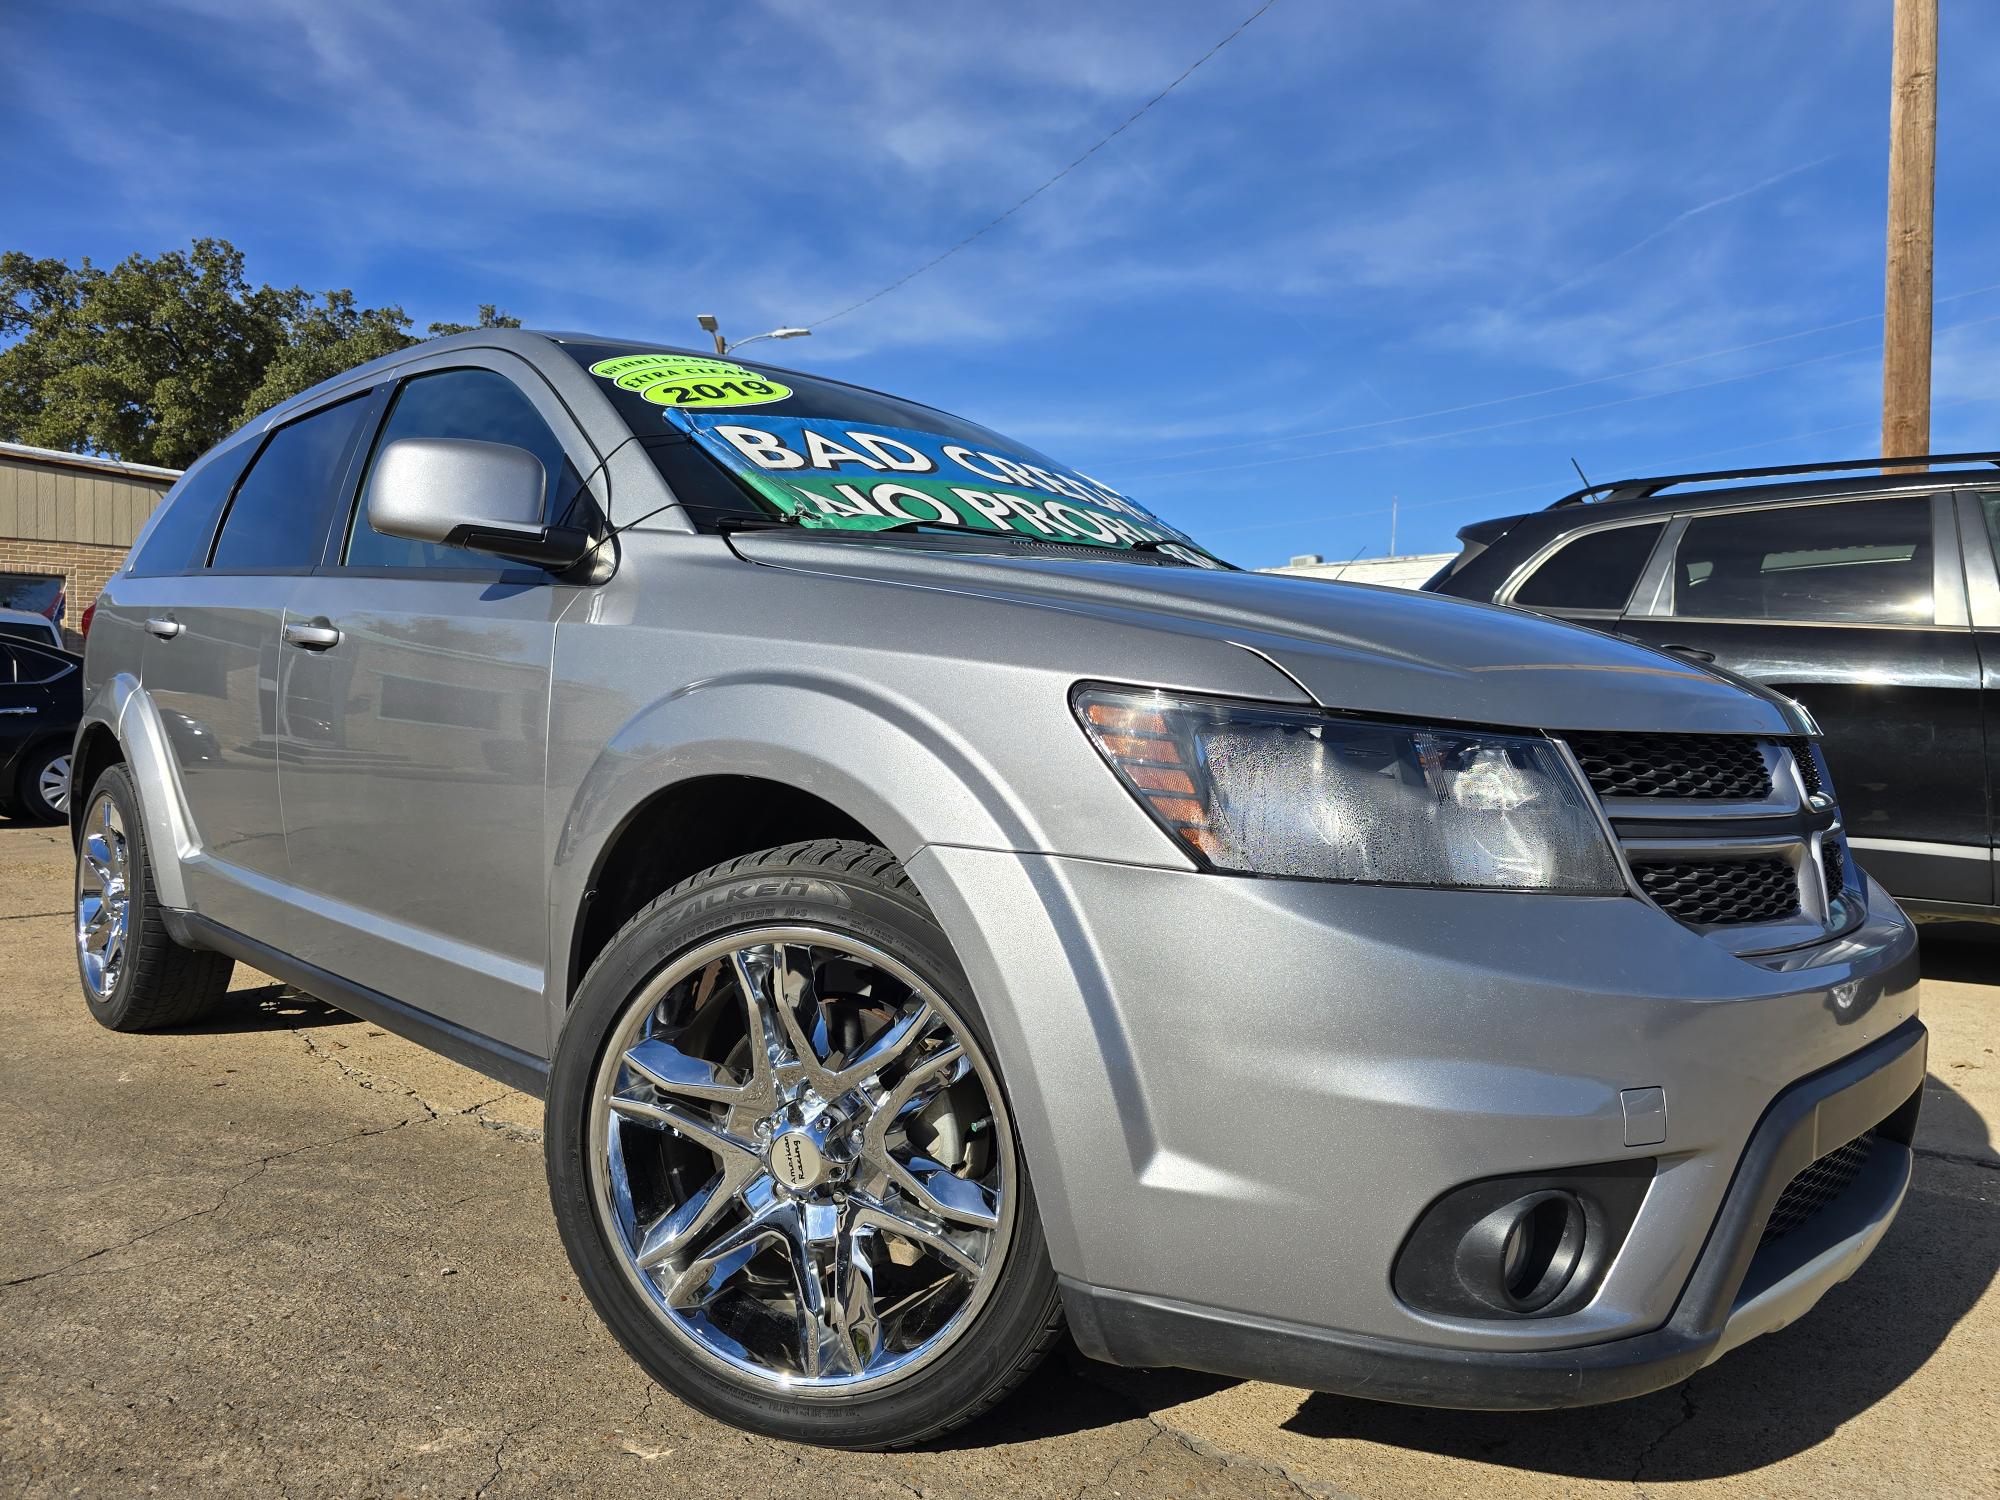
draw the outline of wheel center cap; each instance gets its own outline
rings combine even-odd
[[[802,1191],[818,1185],[826,1177],[828,1164],[820,1145],[811,1132],[804,1128],[791,1128],[774,1137],[768,1150],[769,1169],[773,1177],[785,1187],[794,1191]]]

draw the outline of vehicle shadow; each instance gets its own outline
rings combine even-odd
[[[1924,978],[2000,987],[2000,925],[1966,923],[1926,924],[1919,929],[1921,936],[1920,957]]]
[[[270,982],[251,988],[233,990],[221,1008],[191,1024],[173,1028],[176,1033],[190,1035],[222,1035],[353,1024],[360,1019],[292,986]]]

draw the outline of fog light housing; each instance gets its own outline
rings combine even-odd
[[[1549,1173],[1496,1177],[1462,1185],[1441,1196],[1422,1214],[1400,1249],[1391,1275],[1395,1292],[1407,1305],[1426,1313],[1479,1319],[1549,1317],[1572,1311],[1589,1301],[1630,1229],[1655,1171],[1654,1159],[1602,1163]]]
[[[1453,1265],[1462,1288],[1495,1309],[1525,1314],[1537,1312],[1556,1300],[1570,1283],[1583,1259],[1589,1238],[1587,1218],[1582,1201],[1571,1191],[1552,1189],[1526,1195],[1500,1206],[1473,1224],[1460,1239]]]

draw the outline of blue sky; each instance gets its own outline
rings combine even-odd
[[[1126,491],[1243,564],[1385,552],[1395,496],[1399,552],[1444,550],[1465,521],[1543,503],[1572,485],[1571,456],[1593,477],[1873,452],[1877,441],[1889,2],[1382,4],[1284,0],[1130,129],[990,235],[893,293],[781,350],[787,362],[924,399],[994,425]],[[1068,163],[1237,24],[1256,3],[579,5],[561,19],[539,4],[164,0],[142,7],[13,0],[0,15],[0,246],[105,261],[219,234],[247,250],[253,276],[403,304],[422,324],[493,300],[531,324],[695,343],[694,314],[713,310],[736,335],[825,317],[930,259]],[[2000,7],[1945,0],[1939,155],[1935,449],[2000,446]]]

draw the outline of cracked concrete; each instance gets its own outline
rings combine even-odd
[[[232,1013],[202,1027],[153,1036],[115,1037],[87,1020],[67,947],[67,847],[58,837],[1,823],[0,927],[0,1475],[0,1494],[540,1495],[651,1491],[689,1496],[1295,1496],[1688,1494],[1762,1496],[2000,1493],[1992,1413],[2000,1404],[2000,1131],[2000,946],[1943,948],[1927,964],[1926,1013],[1935,1033],[1917,1189],[1881,1255],[1798,1326],[1754,1343],[1677,1389],[1612,1408],[1518,1416],[1418,1411],[1175,1372],[1129,1372],[1057,1358],[985,1421],[924,1452],[835,1454],[745,1436],[702,1418],[645,1377],[606,1334],[576,1288],[548,1218],[539,1158],[540,1104],[244,970]]]

